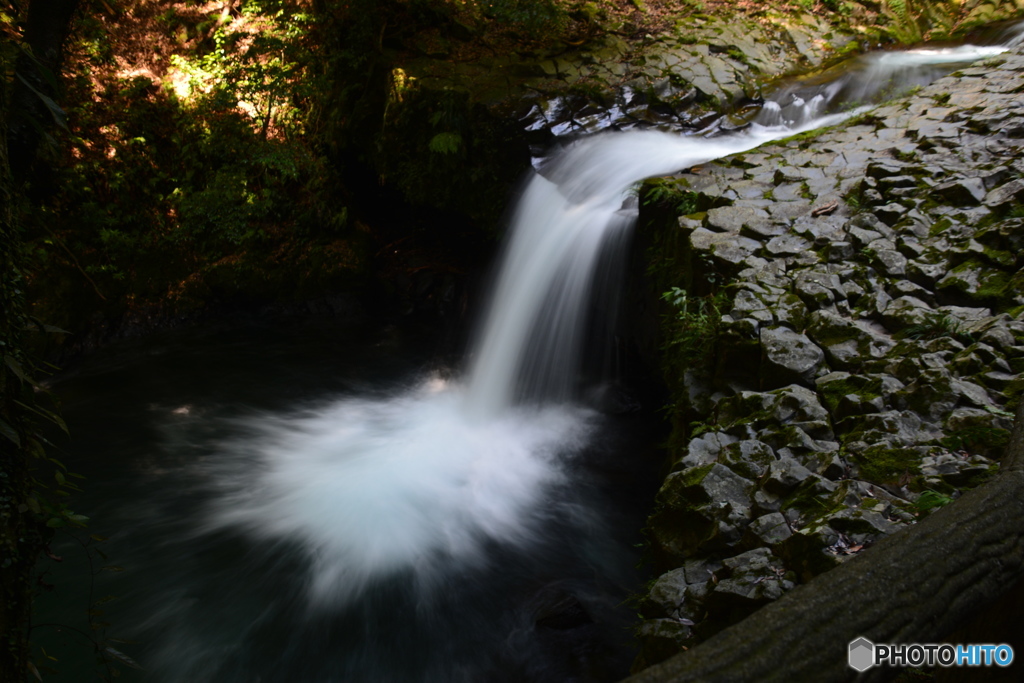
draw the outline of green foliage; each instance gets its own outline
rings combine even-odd
[[[950,337],[967,344],[974,344],[974,336],[964,326],[962,321],[949,315],[936,315],[922,323],[910,326],[897,333],[897,337],[916,340],[929,340],[941,337]]]
[[[293,135],[302,131],[301,110],[294,106],[293,102],[306,100],[315,94],[316,80],[308,78],[306,66],[312,58],[304,40],[313,22],[313,16],[281,2],[258,2],[250,0],[242,5],[243,21],[223,24],[213,32],[214,49],[192,58],[174,54],[170,60],[185,78],[181,86],[176,88],[178,96],[187,98],[206,97],[224,104],[231,103],[248,113],[265,137],[273,124],[281,133]]]
[[[443,132],[435,135],[429,142],[429,149],[433,152],[444,154],[454,154],[462,147],[462,138],[460,134],[449,132]]]
[[[896,41],[907,44],[913,44],[928,40],[946,40],[979,26],[1014,17],[1020,11],[1015,3],[1001,3],[988,0],[952,0],[941,2],[926,0],[882,0],[882,11],[888,20],[883,29]]]
[[[821,4],[829,10],[842,16],[850,16],[855,8],[855,6],[852,2],[848,2],[841,0],[822,0]]]
[[[323,80],[309,69],[315,60],[305,38],[312,19],[283,3],[246,2],[241,20],[218,27],[199,53],[179,55],[170,74],[175,87],[159,88],[146,77],[112,77],[96,63],[93,75],[82,70],[69,85],[69,121],[74,134],[66,158],[56,171],[58,192],[38,208],[37,219],[29,226],[37,287],[33,291],[38,316],[78,331],[86,324],[82,317],[98,308],[109,318],[155,305],[183,313],[212,299],[239,295],[277,298],[281,289],[294,296],[358,274],[364,238],[351,229],[339,181],[323,153],[314,148],[307,126]],[[81,26],[79,40],[87,44],[105,39],[103,24]]]
[[[857,190],[852,190],[843,197],[846,204],[849,206],[856,212],[863,208],[863,196],[861,192]]]
[[[688,190],[683,180],[675,178],[655,178],[645,182],[644,187],[643,202],[646,206],[660,204],[666,206],[679,215],[687,215],[698,211],[699,206],[698,202],[699,198],[698,193]]]
[[[568,19],[566,12],[561,3],[556,0],[477,0],[473,4],[484,17],[508,26],[530,38],[540,38],[544,36],[556,34],[564,28]]]
[[[661,295],[662,300],[669,304],[670,312],[666,317],[665,325],[668,330],[666,341],[662,349],[664,353],[672,358],[672,363],[681,368],[702,367],[709,368],[713,363],[713,353],[719,337],[722,315],[730,300],[725,292],[720,291],[714,294],[694,297],[680,287],[673,287]]]
[[[920,515],[931,511],[952,503],[955,500],[951,497],[935,490],[930,489],[921,493],[917,499],[910,505],[910,510],[916,515]]]
[[[36,560],[49,543],[57,527],[82,526],[88,518],[71,510],[66,499],[77,489],[76,478],[54,455],[48,438],[55,430],[68,431],[53,397],[40,382],[49,367],[37,360],[50,334],[59,332],[29,314],[26,293],[34,275],[29,267],[30,250],[25,243],[25,225],[32,211],[26,195],[27,179],[12,177],[8,154],[8,125],[17,115],[27,118],[53,150],[56,140],[49,130],[66,127],[64,111],[42,89],[41,81],[33,81],[31,71],[47,82],[53,78],[21,40],[19,8],[12,6],[0,11],[0,30],[5,35],[0,47],[0,70],[6,75],[0,82],[0,278],[0,595],[0,679],[17,681],[38,670],[30,655],[28,643],[32,596],[37,589]],[[13,87],[25,87],[37,99],[19,111],[14,107]],[[42,111],[27,111],[42,103]],[[35,157],[35,148],[24,152]]]
[[[508,192],[518,178],[526,161],[521,157],[520,132],[513,120],[498,120],[484,106],[473,104],[465,92],[419,88],[416,83],[396,72],[391,79],[394,84],[402,83],[401,89],[393,87],[383,126],[376,141],[373,159],[383,181],[400,190],[408,202],[454,211],[470,217],[480,225],[491,227],[496,225],[507,202]]]

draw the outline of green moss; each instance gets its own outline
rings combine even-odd
[[[716,408],[716,419],[719,425],[726,427],[749,424],[755,425],[766,422],[772,419],[772,410],[768,408],[763,408],[759,398],[744,403],[739,395],[722,400]]]
[[[1005,273],[1001,271],[990,272],[982,278],[977,292],[976,299],[998,301],[1005,299],[1009,292],[1011,277]]]
[[[940,285],[940,289],[957,291],[974,301],[1002,310],[1014,304],[1014,294],[1024,282],[1024,270],[1012,277],[1004,271],[995,269],[990,265],[977,259],[971,259],[952,269],[948,278]],[[977,285],[972,282],[976,279]]]
[[[774,146],[778,146],[783,147],[791,145],[796,145],[804,148],[801,144],[810,142],[823,135],[840,129],[846,126],[856,125],[867,122],[868,118],[862,114],[839,124],[815,129],[776,140],[771,143]]]
[[[920,474],[920,463],[918,454],[912,450],[900,448],[892,448],[882,445],[877,445],[868,448],[862,453],[852,455],[852,459],[858,465],[860,472],[860,478],[874,483],[898,485],[904,476]]]
[[[948,450],[957,451],[963,449],[973,453],[986,453],[1001,452],[1009,442],[1010,432],[1001,428],[981,426],[980,425],[963,428],[952,432],[939,441]]]
[[[748,58],[744,52],[734,47],[727,48],[726,54],[732,59],[741,63],[745,65],[749,65]]]
[[[699,485],[714,467],[714,463],[704,465],[691,468],[685,471],[679,476],[678,481],[681,487],[687,488]]]
[[[916,160],[917,156],[917,152],[912,150],[902,150],[895,148],[891,152],[894,158],[900,161],[909,162]]]
[[[991,479],[998,474],[999,469],[998,465],[993,465],[982,471],[973,472],[962,481],[958,482],[961,489],[972,489],[980,486]]]
[[[779,301],[782,307],[789,310],[790,315],[789,324],[798,329],[803,329],[807,323],[807,309],[801,298],[792,292],[787,292],[780,297]]]
[[[852,339],[856,336],[853,330],[843,327],[818,327],[808,332],[810,336],[819,346],[829,347]]]
[[[819,489],[817,480],[812,478],[805,481],[792,493],[783,500],[781,510],[787,510],[794,509],[800,512],[807,518],[808,526],[815,520],[825,517],[845,508],[842,503],[836,504],[831,495],[822,493]]]
[[[1010,382],[1003,393],[1007,397],[1006,410],[1015,410],[1021,399],[1021,396],[1024,395],[1024,377],[1018,377]],[[1024,359],[1018,359],[1022,361],[1017,367],[1024,366]]]
[[[985,248],[983,252],[986,258],[994,265],[998,266],[1011,267],[1015,265],[1017,256],[1007,251]]]
[[[719,163],[741,169],[746,169],[755,168],[757,164],[750,163],[745,160],[745,156],[742,154],[737,154],[730,157],[727,157],[723,160],[719,160]]]
[[[826,383],[818,388],[821,393],[826,407],[833,413],[844,396],[855,395],[866,401],[870,401],[881,396],[881,378],[866,379],[860,376],[851,375],[848,379]]]
[[[952,226],[952,221],[947,218],[943,218],[933,224],[929,230],[929,235],[933,237],[940,235]]]

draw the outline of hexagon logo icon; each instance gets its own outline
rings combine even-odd
[[[850,667],[859,672],[863,672],[870,668],[874,665],[874,644],[862,636],[849,643],[848,663]]]

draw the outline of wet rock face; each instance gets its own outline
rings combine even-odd
[[[862,552],[993,474],[1012,425],[1007,403],[1024,390],[1024,133],[1024,55],[1011,53],[940,80],[905,101],[886,105],[818,137],[764,147],[682,176],[715,210],[682,218],[662,230],[683,229],[685,248],[664,257],[683,264],[687,281],[727,280],[731,294],[722,314],[714,362],[676,382],[685,399],[674,442],[675,471],[668,478],[648,530],[663,575],[644,600],[639,669],[704,639],[743,611]]]
[[[764,79],[820,64],[832,51],[853,39],[854,33],[811,15],[784,24],[761,22],[738,14],[726,23],[719,18],[691,17],[685,24],[643,43],[608,34],[580,48],[556,47],[532,55],[494,55],[463,64],[423,57],[404,62],[403,68],[418,90],[468,92],[471,99],[495,110],[501,119],[514,118],[525,135],[536,164],[552,150],[579,137],[607,130],[641,130],[651,128],[677,131],[729,124],[716,121],[723,110],[759,101],[758,83]]]

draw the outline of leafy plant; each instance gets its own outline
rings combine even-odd
[[[693,297],[685,289],[673,287],[660,296],[674,309],[669,315],[670,336],[667,340],[663,350],[688,363],[707,362],[718,338],[723,310],[728,301],[727,296],[722,292],[701,297]]]
[[[909,326],[898,333],[898,337],[916,340],[929,340],[941,337],[950,337],[969,344],[974,343],[974,337],[972,333],[966,330],[961,320],[948,315],[937,316],[932,316],[926,321],[916,325]]]
[[[568,17],[561,4],[555,0],[478,0],[473,3],[484,17],[509,26],[530,38],[539,38],[543,36],[557,34],[566,24]]]
[[[179,54],[171,56],[171,62],[180,74],[175,86],[175,93],[183,99],[221,98],[221,102],[230,102],[250,116],[262,136],[266,137],[274,127],[279,134],[301,132],[302,117],[294,103],[310,97],[316,84],[306,69],[311,57],[306,48],[304,39],[313,21],[312,15],[281,3],[249,1],[243,5],[241,20],[220,25],[213,33],[214,48],[199,56],[189,57]]]
[[[885,30],[898,42],[909,44],[930,40],[948,39],[971,28],[1003,19],[1009,19],[1018,11],[1014,3],[994,3],[984,0],[950,0],[943,2],[933,2],[926,0],[882,0],[882,10],[888,21]]]
[[[910,509],[914,514],[918,516],[953,502],[953,498],[947,495],[937,491],[930,489],[921,493],[919,497],[910,505]]]
[[[74,51],[76,77],[68,82],[68,120],[72,135],[65,159],[56,169],[56,193],[40,206],[28,228],[35,276],[32,294],[38,316],[78,332],[101,300],[105,317],[116,318],[127,308],[167,307],[171,313],[183,313],[215,297],[252,294],[276,297],[281,290],[300,297],[323,282],[355,275],[363,237],[350,229],[339,178],[311,130],[320,126],[315,107],[331,84],[317,70],[311,40],[306,37],[315,22],[296,4],[263,0],[243,4],[240,16],[222,23],[212,20],[196,25],[173,13],[157,19],[194,37],[180,45],[163,88],[147,77],[122,77],[87,49]],[[76,46],[114,41],[109,23],[87,22],[80,26]]]
[[[648,205],[661,204],[667,206],[678,215],[687,215],[697,211],[699,197],[698,193],[688,190],[681,180],[673,178],[657,178],[646,181],[643,190],[643,204]]]
[[[136,670],[143,670],[137,661],[120,649],[129,641],[109,636],[107,632],[112,624],[106,620],[107,605],[117,600],[118,596],[108,595],[97,598],[95,594],[96,579],[102,572],[122,572],[124,568],[116,565],[106,564],[97,565],[97,560],[105,563],[109,558],[99,546],[107,538],[93,534],[84,540],[72,532],[70,536],[83,550],[89,569],[88,593],[86,603],[84,629],[67,623],[40,622],[32,624],[32,629],[51,628],[58,631],[71,633],[93,650],[96,666],[94,673],[99,680],[110,683],[120,677],[123,672],[117,667],[125,667]],[[40,648],[45,661],[40,660],[38,671],[50,674],[60,673],[53,665],[59,665],[60,659]],[[39,584],[44,585],[45,572],[40,578]],[[58,561],[65,559],[51,555],[51,559]]]

